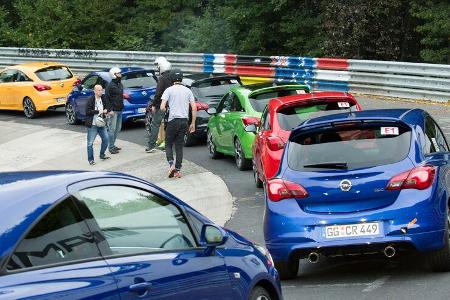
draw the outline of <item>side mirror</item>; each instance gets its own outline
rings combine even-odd
[[[255,133],[257,132],[257,128],[255,124],[250,124],[246,126],[245,125],[244,130],[247,132],[251,132]]]
[[[221,228],[215,225],[209,224],[205,224],[202,228],[200,237],[201,243],[204,246],[212,248],[222,245],[225,243],[228,237],[225,231]]]
[[[207,111],[207,112],[209,115],[213,115],[217,113],[217,112],[216,108],[210,107],[212,108],[208,108]]]

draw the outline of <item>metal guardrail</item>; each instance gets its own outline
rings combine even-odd
[[[35,61],[52,61],[66,64],[79,75],[83,75],[91,71],[108,68],[115,66],[137,66],[152,69],[154,59],[159,56],[165,56],[175,66],[186,72],[205,73],[224,73],[250,77],[252,81],[286,81],[310,84],[316,90],[333,90],[387,96],[446,102],[450,100],[450,65],[378,61],[278,56],[248,56],[229,54],[178,53],[98,50],[55,49],[11,48],[0,47],[0,67]]]

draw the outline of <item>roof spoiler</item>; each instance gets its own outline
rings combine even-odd
[[[306,92],[306,93],[310,93],[312,88],[308,85],[294,84],[284,84],[282,85],[276,85],[253,90],[253,91],[249,93],[248,97],[251,98],[257,95],[267,93],[272,91],[289,90],[302,90]]]

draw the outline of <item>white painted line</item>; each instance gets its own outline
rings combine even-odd
[[[371,292],[379,288],[384,285],[391,276],[390,275],[386,275],[374,281],[365,288],[362,292],[365,293]]]

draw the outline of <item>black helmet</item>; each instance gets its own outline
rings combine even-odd
[[[183,76],[183,72],[178,68],[174,68],[176,69],[172,69],[172,73],[171,75],[172,79],[172,82],[182,82]]]

